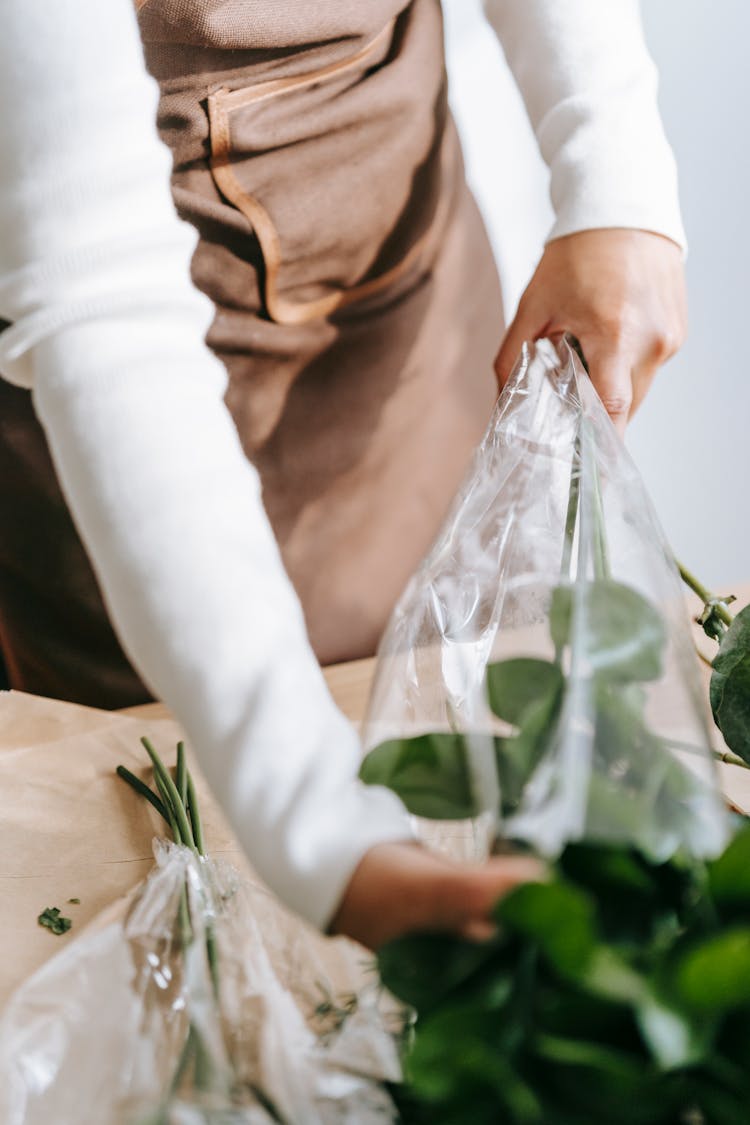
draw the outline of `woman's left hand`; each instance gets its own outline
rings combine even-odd
[[[678,350],[685,338],[687,319],[683,255],[680,247],[662,235],[639,230],[612,228],[578,232],[550,241],[525,292],[496,359],[495,368],[501,389],[506,382],[524,341],[569,332],[579,339],[593,384],[620,434],[641,403],[659,367]]]

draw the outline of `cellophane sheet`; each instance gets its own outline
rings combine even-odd
[[[642,480],[603,407],[574,346],[566,339],[526,345],[499,402],[469,473],[433,547],[399,601],[380,647],[374,688],[364,728],[363,780],[391,785],[407,803],[424,838],[462,858],[482,858],[502,839],[522,842],[552,857],[570,840],[629,842],[657,860],[683,850],[702,857],[717,853],[726,838],[726,819],[716,780],[694,647],[676,564]]]
[[[155,840],[156,867],[126,903],[106,913],[16,989],[0,1018],[0,1120],[6,1125],[41,1125],[52,1120],[88,1125],[263,1125],[271,1121],[314,1125],[355,1121],[370,1125],[394,1121],[393,1106],[382,1082],[400,1078],[396,1041],[401,1012],[381,991],[373,968],[371,983],[344,997],[330,989],[325,968],[300,931],[295,935],[263,899],[267,892],[243,878],[230,865],[201,858],[187,848]],[[181,929],[187,918],[189,939]]]

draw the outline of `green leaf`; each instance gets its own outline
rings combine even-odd
[[[750,912],[750,825],[736,835],[719,858],[708,864],[709,887],[715,903],[721,908]]]
[[[632,1005],[646,1001],[649,989],[645,978],[628,964],[626,960],[614,949],[608,946],[602,945],[595,948],[588,960],[585,971],[580,978],[580,983],[588,990],[596,995],[615,1002]]]
[[[587,831],[592,839],[619,839],[635,843],[655,858],[667,858],[681,842],[689,844],[692,833],[695,802],[707,799],[707,782],[679,759],[668,744],[646,727],[642,712],[643,704],[640,696],[632,693],[632,685],[600,684],[596,697],[595,761],[590,779],[587,813]]]
[[[613,846],[574,843],[568,845],[560,861],[563,870],[569,878],[596,892],[599,898],[602,894],[613,893],[620,902],[623,896],[631,895],[652,897],[655,891],[655,883],[642,858],[638,853]]]
[[[426,1102],[444,1106],[452,1102],[465,1105],[468,1112],[465,1121],[477,1120],[471,1109],[490,1095],[497,1111],[485,1120],[509,1120],[521,1125],[542,1125],[544,1119],[537,1095],[519,1075],[510,1057],[497,1050],[495,1043],[497,1016],[468,1005],[458,1006],[437,1013],[421,1023],[414,1049],[407,1063],[407,1072],[410,1083]],[[441,1116],[430,1120],[452,1121],[457,1118]]]
[[[464,739],[459,733],[429,732],[415,737],[387,741],[374,748],[363,760],[360,770],[360,778],[367,784],[385,785],[399,795],[410,812],[416,815],[433,819],[465,819],[477,815],[478,809],[472,790]]]
[[[531,706],[556,698],[562,690],[564,681],[562,671],[558,665],[548,661],[521,657],[491,664],[487,667],[487,684],[490,706],[497,716],[515,726],[520,727],[523,723],[525,714]]]
[[[495,749],[503,815],[508,816],[518,808],[526,785],[543,757],[554,735],[562,701],[562,692],[558,691],[545,697],[540,697],[525,708],[521,728],[516,736],[503,739],[495,738]]]
[[[701,1063],[710,1052],[716,1024],[703,1016],[697,1019],[662,1001],[651,993],[638,1004],[637,1015],[640,1030],[656,1062],[663,1069],[673,1069]]]
[[[542,954],[553,967],[563,974],[577,979],[584,975],[597,943],[594,903],[583,890],[557,881],[546,884],[529,883],[519,887],[506,896],[496,907],[496,916],[502,926],[537,943]]]
[[[538,1080],[543,1087],[551,1106],[565,1106],[570,1114],[568,1121],[583,1125],[670,1125],[681,1119],[676,1115],[664,1114],[658,1087],[658,1076],[641,1055],[620,1050],[606,1043],[545,1035],[539,1035],[533,1041],[533,1048],[542,1064]]]
[[[485,966],[498,958],[499,946],[495,940],[482,943],[470,942],[447,934],[415,934],[391,941],[381,948],[378,955],[378,965],[381,978],[386,987],[402,1001],[414,1007],[421,1013],[425,1013],[442,1003],[456,990],[463,986]]]
[[[540,1035],[534,1041],[535,1052],[549,1061],[574,1066],[582,1066],[605,1071],[616,1071],[634,1078],[638,1077],[641,1064],[635,1059],[621,1052],[613,1050],[599,1043],[580,1041],[556,1036]]]
[[[553,591],[550,613],[550,627],[552,639],[556,647],[561,648],[575,640],[572,634],[574,612],[582,615],[581,639],[583,646],[582,656],[589,663],[594,674],[601,678],[638,682],[656,679],[662,674],[664,649],[666,644],[666,629],[659,610],[633,588],[609,579],[584,582],[578,586],[560,586]]]
[[[717,1011],[750,1005],[750,927],[737,927],[730,930],[708,937],[699,944],[694,945],[681,956],[674,967],[673,978],[676,995],[692,1008],[704,1011]]]
[[[710,684],[710,700],[714,718],[729,748],[750,764],[750,605],[737,614],[722,639],[718,653],[713,662],[713,671]]]

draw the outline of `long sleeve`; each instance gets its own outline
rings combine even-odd
[[[169,189],[170,155],[155,136],[157,90],[144,69],[131,0],[8,0],[4,9],[0,61],[0,316],[11,324],[0,335],[0,372],[29,390],[47,434],[57,472],[125,649],[147,683],[181,720],[205,774],[255,868],[291,907],[321,927],[328,921],[355,866],[371,844],[412,835],[404,807],[386,789],[363,787],[356,779],[360,750],[355,732],[334,705],[306,637],[302,612],[284,569],[264,510],[257,473],[245,459],[224,402],[225,371],[203,344],[213,309],[188,280],[196,234],[176,218]]]
[[[663,234],[685,248],[685,235],[680,212],[674,156],[665,136],[657,104],[657,71],[644,43],[638,0],[484,0],[485,11],[495,30],[522,95],[543,156],[550,169],[550,193],[556,217],[550,239],[584,229],[608,227],[638,228]]]

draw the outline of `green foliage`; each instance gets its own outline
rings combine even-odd
[[[562,672],[558,664],[536,658],[515,658],[491,664],[487,669],[487,687],[490,706],[496,715],[516,727],[522,727],[530,709],[541,704],[547,704],[559,697],[564,684]]]
[[[514,736],[496,742],[503,817],[508,817],[519,808],[526,785],[545,756],[554,749],[560,723],[564,720],[566,698],[575,682],[578,701],[583,697],[593,728],[593,752],[587,799],[587,831],[591,837],[635,841],[657,857],[669,853],[684,837],[686,824],[691,820],[690,804],[701,792],[703,782],[680,762],[669,746],[647,726],[645,714],[646,693],[641,685],[662,675],[666,630],[659,610],[634,589],[605,577],[557,587],[552,594],[549,625],[557,656],[555,662],[529,658],[517,658],[490,665],[487,670],[487,695],[493,713],[516,728]],[[565,647],[570,647],[569,671],[563,672]]]
[[[735,920],[746,918],[750,921],[750,830],[744,830],[734,836],[721,856],[708,866],[708,876],[712,899],[723,918]]]
[[[433,819],[463,819],[476,815],[477,807],[472,791],[463,735],[443,732],[429,732],[418,736],[387,741],[374,748],[365,758],[360,769],[360,777],[365,783],[386,785],[398,794],[411,813]]]
[[[496,757],[503,815],[508,817],[518,808],[524,788],[542,758],[553,737],[560,709],[565,683],[563,674],[558,664],[534,658],[517,658],[491,664],[487,669],[487,688],[490,705],[497,716],[518,729],[512,737],[495,739]]]
[[[550,628],[553,641],[558,649],[575,642],[578,659],[586,662],[595,676],[617,681],[646,681],[656,679],[662,674],[662,659],[666,638],[665,626],[658,610],[645,598],[633,588],[608,578],[602,578],[589,582],[582,582],[574,586],[560,585],[553,593],[550,614]]]
[[[750,764],[750,605],[739,612],[721,638],[719,651],[713,662],[713,670],[710,686],[710,701],[715,721],[730,749]]]
[[[511,728],[511,733],[494,739],[502,818],[507,821],[520,807],[527,786],[541,762],[555,751],[568,695],[575,680],[579,699],[583,691],[593,728],[593,753],[587,798],[587,828],[592,837],[635,841],[658,858],[680,844],[691,816],[691,803],[702,793],[703,781],[683,764],[666,743],[648,727],[645,715],[646,694],[642,684],[661,674],[666,636],[664,621],[657,609],[635,590],[608,578],[583,581],[575,587],[560,585],[552,594],[549,630],[558,655],[554,661],[522,656],[490,664],[486,671],[487,698],[494,714]],[[413,814],[432,819],[465,819],[479,812],[464,737],[461,733],[429,731],[379,744],[365,758],[359,774],[366,783],[386,785],[396,792]],[[576,656],[562,660],[569,644]]]
[[[501,927],[505,927],[534,942],[547,961],[561,974],[575,975],[587,967],[596,947],[595,913],[590,896],[573,886],[560,882],[554,882],[546,885],[530,883],[520,887],[500,903],[497,910],[497,919]]]
[[[664,864],[651,863],[633,848],[576,844],[566,848],[548,883],[520,886],[497,905],[498,932],[490,941],[476,944],[443,935],[421,935],[395,941],[380,951],[379,964],[385,985],[418,1011],[405,1054],[406,1085],[396,1093],[403,1125],[501,1122],[512,1125],[746,1125],[750,1103],[750,920],[750,877],[731,883],[750,855],[750,828],[744,828],[716,861],[702,866],[677,857]]]

